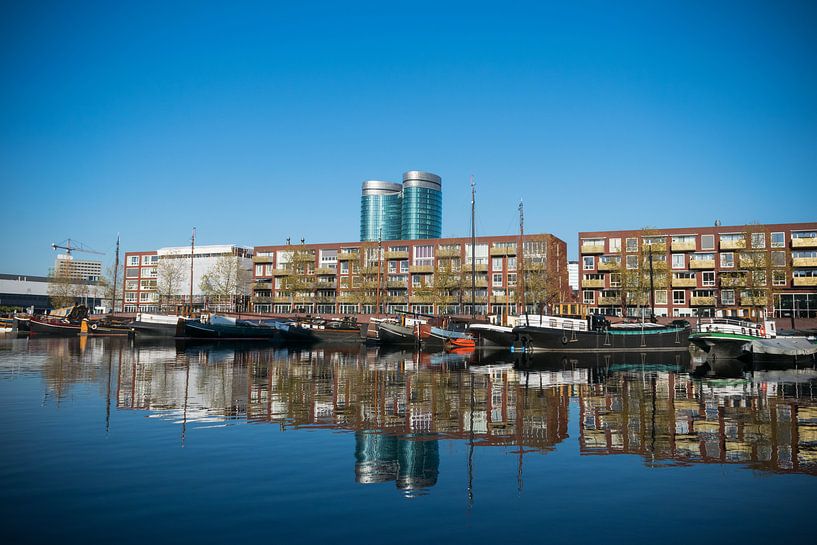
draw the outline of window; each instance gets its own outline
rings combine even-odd
[[[772,271],[772,282],[774,286],[786,286],[786,275],[784,271]]]
[[[721,290],[721,303],[726,306],[735,304],[735,294],[734,290],[729,289]]]
[[[673,275],[673,279],[679,279],[694,280],[695,278],[696,273],[694,272],[689,272],[686,271],[682,272],[674,272]]]
[[[611,273],[610,276],[610,287],[620,287],[621,285],[621,273]]]
[[[595,292],[591,290],[584,290],[583,293],[583,303],[586,304],[594,304],[595,302]]]
[[[138,282],[135,280],[127,280],[126,283],[125,289],[128,290],[133,291],[138,289]]]
[[[612,253],[620,253],[621,251],[621,238],[610,238],[609,241],[609,252]]]
[[[516,262],[517,258],[514,256],[510,256],[509,258],[508,256],[507,266],[508,270],[516,270]]]
[[[433,265],[433,246],[429,245],[419,245],[414,247],[414,264],[418,266],[429,266]]]
[[[496,257],[492,258],[492,270],[495,271],[501,271],[503,268],[503,258],[501,257]]]
[[[503,284],[503,277],[502,273],[494,273],[492,276],[492,286],[495,287],[501,287]]]
[[[593,270],[595,267],[595,260],[594,256],[584,256],[583,259],[583,270]]]
[[[626,241],[626,251],[629,252],[637,252],[638,250],[638,242],[637,238],[627,238]]]
[[[771,264],[776,267],[784,267],[786,264],[786,255],[785,251],[771,251]]]
[[[340,273],[343,274],[348,274],[349,272],[349,262],[347,261],[341,261],[340,264]]]
[[[408,260],[404,260],[400,261],[400,272],[403,273],[408,273],[409,271],[409,265]]]
[[[731,252],[725,252],[720,254],[720,266],[723,268],[734,268],[734,254]]]
[[[703,271],[702,274],[702,286],[715,286],[715,271]]]
[[[139,256],[129,256],[128,261],[128,265],[131,266],[138,266],[139,264]]]
[[[255,275],[256,277],[263,276],[264,272],[264,266],[262,265],[256,265],[255,268]]]
[[[517,274],[515,273],[508,273],[507,276],[508,286],[515,286],[517,281]]]
[[[757,249],[761,249],[766,247],[766,237],[765,233],[751,233],[751,244],[752,248]]]
[[[685,305],[685,290],[673,290],[673,305]]]
[[[813,231],[797,231],[792,233],[792,238],[795,239],[807,238],[808,239],[817,238],[817,232]]]
[[[667,290],[656,290],[654,294],[655,305],[666,305],[668,300],[667,295]]]
[[[126,277],[131,278],[135,278],[139,276],[139,269],[137,268],[127,268],[126,271]]]
[[[636,255],[627,255],[626,258],[626,268],[630,270],[637,269],[638,269],[638,256]]]
[[[388,272],[391,273],[396,273],[398,269],[398,263],[395,261],[389,261],[388,264]]]
[[[686,267],[685,258],[684,254],[672,254],[672,269],[683,269]]]
[[[755,270],[751,272],[753,284],[757,286],[763,286],[767,285],[767,279],[766,272],[762,270]]]
[[[715,240],[714,235],[701,235],[701,250],[714,250],[715,246]]]
[[[732,233],[728,234],[720,234],[720,241],[721,245],[725,244],[730,244],[734,247],[745,247],[745,236],[741,233]]]

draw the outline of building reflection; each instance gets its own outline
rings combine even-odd
[[[42,373],[50,391],[63,397],[73,383],[96,382],[117,410],[149,410],[154,417],[181,424],[182,442],[191,427],[222,426],[241,420],[275,425],[280,430],[319,428],[347,430],[355,434],[355,478],[360,484],[391,483],[408,494],[421,493],[438,482],[440,440],[466,441],[471,448],[506,447],[521,457],[526,453],[548,453],[567,438],[571,399],[577,406],[578,447],[582,455],[641,455],[647,464],[737,463],[767,471],[817,473],[817,375],[813,368],[791,369],[753,368],[730,363],[704,372],[688,354],[523,355],[497,351],[466,355],[389,351],[363,347],[334,347],[297,350],[233,343],[133,343],[111,339],[92,339],[84,346],[63,340],[30,345],[42,354]]]

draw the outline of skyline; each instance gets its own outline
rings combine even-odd
[[[0,176],[8,226],[0,243],[0,273],[43,275],[56,259],[50,244],[71,237],[107,254],[102,261],[111,263],[117,233],[121,233],[123,252],[187,245],[194,225],[201,244],[271,245],[304,238],[310,243],[359,240],[360,183],[373,179],[399,182],[403,171],[426,170],[442,176],[443,237],[464,237],[470,233],[470,175],[476,176],[477,235],[507,235],[518,231],[518,201],[525,202],[525,232],[549,232],[568,242],[569,258],[576,259],[578,231],[679,227],[815,221],[813,188],[817,172],[817,71],[813,65],[817,37],[811,32],[817,9],[810,1],[773,6],[760,3],[732,2],[655,6],[646,2],[627,2],[613,9],[601,2],[493,7],[488,3],[308,4],[117,4],[6,5],[0,27],[0,64],[6,84],[0,91]]]

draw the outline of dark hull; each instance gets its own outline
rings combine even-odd
[[[621,352],[676,351],[688,351],[690,329],[671,328],[655,330],[639,329],[620,331],[595,331],[585,332],[527,326],[520,326],[513,329],[516,340],[514,347],[528,351],[554,351],[563,352],[586,351]]]
[[[131,334],[130,326],[114,326],[106,325],[93,324],[89,325],[88,334],[92,336],[127,336]]]
[[[262,340],[269,341],[275,340],[280,338],[279,332],[275,328],[234,325],[220,325],[206,324],[196,321],[188,321],[184,323],[185,336],[193,338],[222,339]]]
[[[23,318],[15,317],[15,323],[18,331],[21,332],[30,331],[30,318]]]
[[[413,346],[417,343],[414,335],[413,328],[402,326],[395,324],[380,324],[378,327],[378,335],[380,344],[391,346]]]
[[[172,337],[183,336],[183,325],[140,322],[132,322],[129,326],[136,334],[146,336]]]
[[[36,334],[60,336],[74,336],[80,333],[81,324],[63,324],[32,319],[30,322],[30,332]]]
[[[306,328],[298,326],[290,326],[289,328],[280,332],[284,342],[292,344],[337,343],[342,344],[363,342],[365,338],[360,328],[332,328],[320,329]]]

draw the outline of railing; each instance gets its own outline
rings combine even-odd
[[[808,287],[813,286],[817,286],[817,277],[793,277],[793,285],[797,287],[801,287],[805,286]]]
[[[704,260],[690,259],[689,264],[689,269],[715,269],[715,260]]]
[[[604,244],[593,244],[583,243],[581,246],[581,254],[597,254],[604,253]]]
[[[582,287],[589,288],[604,288],[604,279],[582,279]]]
[[[796,237],[791,239],[792,243],[792,248],[817,247],[817,237]]]
[[[799,257],[794,257],[792,261],[793,266],[798,267],[817,267],[817,258]]]
[[[696,246],[695,242],[671,242],[671,251],[696,251]]]
[[[697,278],[672,278],[672,287],[697,287]]]

